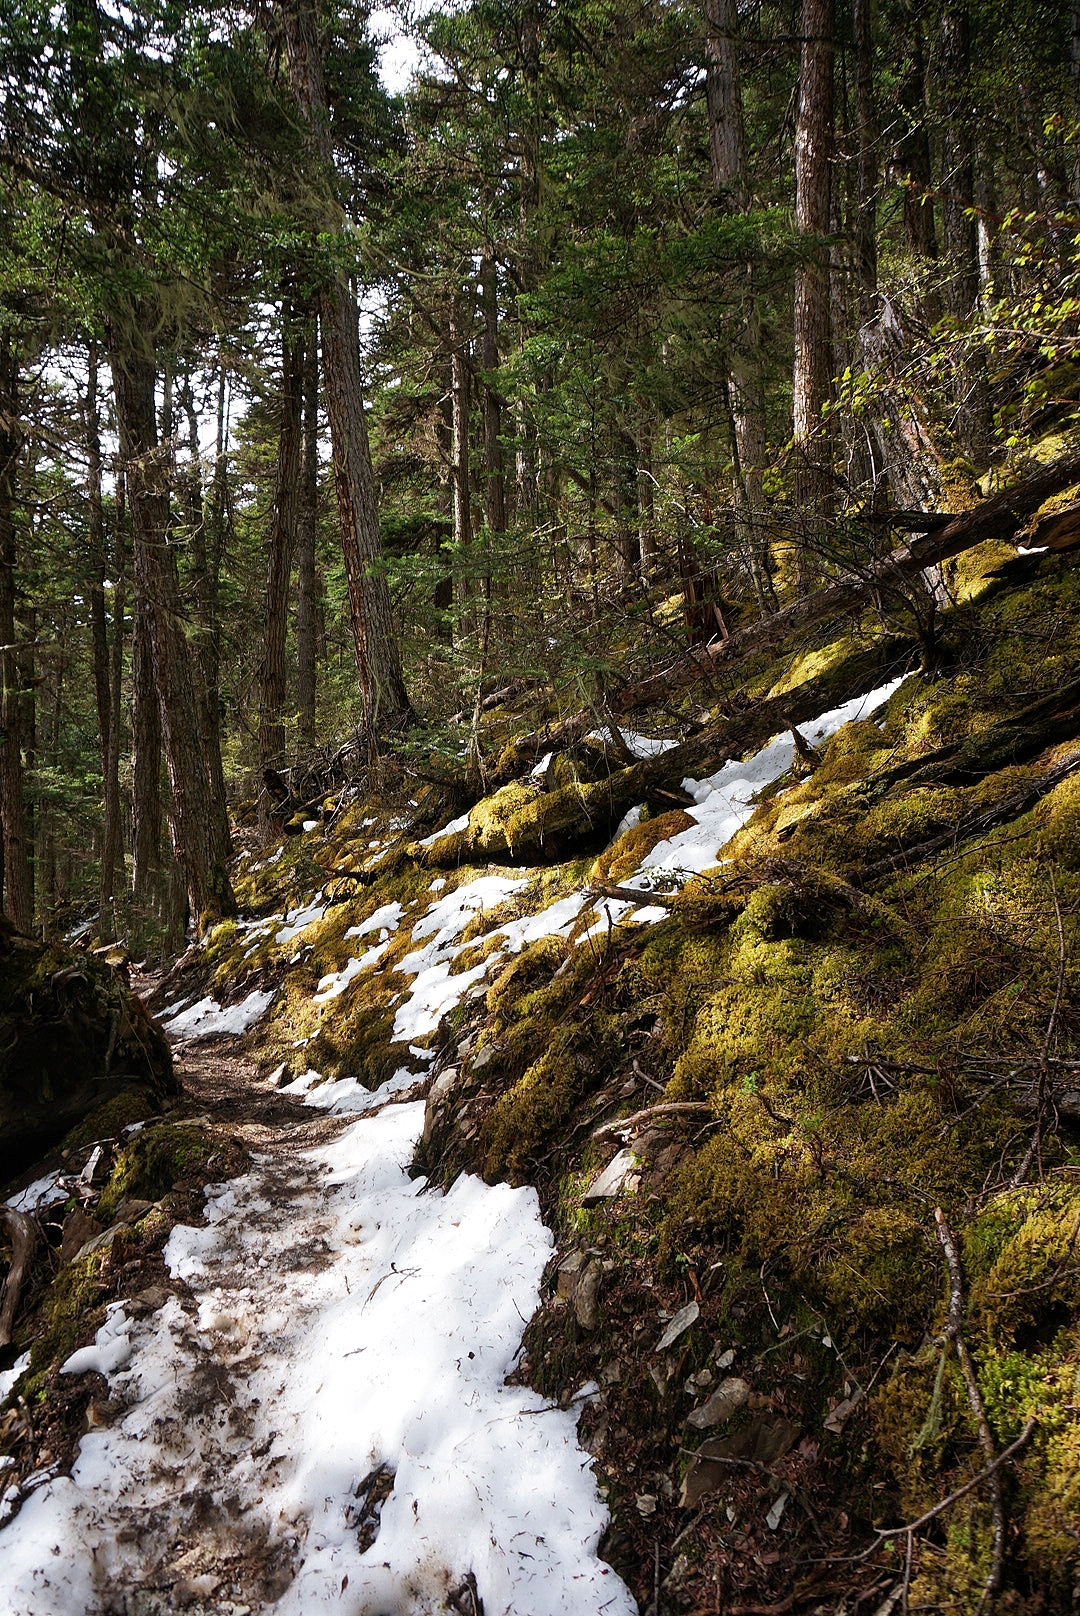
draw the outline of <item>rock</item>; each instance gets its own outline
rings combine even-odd
[[[88,1114],[127,1089],[142,1092],[155,1108],[177,1091],[170,1050],[163,1035],[117,969],[65,945],[24,938],[6,925],[0,932],[0,1182],[8,1182],[57,1143]]]
[[[73,1260],[87,1243],[97,1237],[103,1231],[99,1222],[80,1208],[76,1208],[68,1215],[63,1224],[60,1257],[61,1265],[65,1265]]]
[[[631,1177],[635,1174],[637,1165],[632,1151],[627,1148],[620,1151],[600,1174],[592,1182],[582,1198],[582,1206],[593,1206],[606,1199],[612,1199],[619,1195]]]
[[[591,1331],[595,1329],[599,1321],[598,1297],[602,1274],[601,1264],[594,1259],[590,1259],[575,1285],[572,1296],[572,1304],[577,1321],[582,1330]]]
[[[138,1317],[156,1311],[166,1303],[172,1293],[163,1286],[155,1285],[147,1288],[125,1303],[125,1310],[131,1317]]]
[[[676,1313],[667,1324],[654,1350],[658,1353],[666,1351],[700,1316],[700,1307],[696,1301],[692,1301]]]
[[[702,1406],[691,1413],[686,1423],[695,1429],[706,1430],[727,1422],[736,1411],[747,1403],[751,1390],[746,1381],[738,1377],[730,1377],[725,1379]]]
[[[723,1461],[731,1459],[751,1460],[764,1465],[771,1464],[788,1452],[798,1438],[800,1428],[791,1421],[762,1414],[755,1417],[744,1427],[730,1437],[707,1439],[691,1460],[684,1477],[679,1502],[683,1509],[694,1509],[707,1493],[722,1485],[731,1475],[733,1466]]]
[[[556,1293],[562,1300],[569,1300],[577,1284],[581,1272],[588,1260],[586,1252],[574,1250],[559,1265],[557,1273]]]
[[[636,1508],[643,1518],[648,1518],[656,1514],[657,1500],[656,1495],[641,1494],[636,1497]]]

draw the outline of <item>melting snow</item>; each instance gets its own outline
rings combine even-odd
[[[16,1211],[27,1213],[32,1213],[66,1199],[67,1192],[58,1185],[56,1173],[50,1173],[36,1180],[24,1189],[7,1200],[6,1205]]]
[[[287,1154],[208,1194],[206,1228],[177,1227],[166,1246],[166,1264],[195,1291],[198,1313],[189,1317],[175,1297],[144,1320],[112,1310],[94,1349],[101,1364],[127,1338],[132,1357],[108,1373],[110,1394],[125,1406],[116,1425],[85,1435],[71,1478],[46,1479],[0,1536],[0,1602],[7,1616],[66,1616],[126,1606],[139,1590],[180,1584],[185,1558],[240,1580],[245,1604],[264,1607],[256,1579],[267,1563],[291,1570],[292,1580],[272,1606],[278,1616],[394,1611],[400,1616],[430,1616],[471,1571],[489,1616],[633,1616],[628,1589],[595,1555],[607,1518],[570,1412],[547,1406],[536,1393],[505,1385],[553,1246],[533,1192],[462,1176],[447,1194],[427,1194],[405,1172],[424,1119],[420,1101],[355,1122],[333,1143],[302,1158]],[[357,1537],[365,1480],[382,1464],[395,1474],[373,1544],[362,1553]],[[208,1599],[217,1580],[207,1573],[192,1590]]]
[[[357,925],[347,928],[344,934],[346,939],[365,936],[374,931],[391,931],[396,930],[404,913],[403,907],[397,900],[376,909],[368,919]]]
[[[677,740],[649,737],[625,729],[620,732],[628,750],[635,759],[644,760],[657,756],[678,745]],[[609,729],[590,734],[589,738],[601,741],[608,745],[615,745],[615,737]]]
[[[26,1351],[18,1357],[10,1369],[0,1372],[0,1404],[6,1399],[18,1380],[30,1365],[30,1352]],[[0,1462],[0,1469],[6,1467]],[[9,1459],[8,1463],[14,1462]]]
[[[436,841],[466,829],[469,823],[469,812],[453,820],[445,826],[420,840],[419,846],[432,846]]]
[[[323,1083],[318,1072],[310,1069],[280,1091],[303,1096],[305,1105],[328,1111],[335,1115],[358,1115],[383,1104],[394,1095],[400,1093],[419,1081],[426,1074],[413,1072],[406,1067],[401,1067],[375,1091],[367,1090],[355,1078],[344,1078]]]
[[[247,1031],[264,1013],[274,998],[276,990],[272,988],[264,991],[254,990],[235,1006],[222,1008],[211,996],[198,1001],[188,1009],[162,1022],[163,1029],[173,1041],[190,1040],[223,1034],[239,1035]]]
[[[280,946],[290,941],[309,925],[323,918],[325,911],[325,905],[319,903],[323,893],[319,892],[308,904],[287,912],[285,918],[285,924],[276,934],[276,941]]]
[[[644,859],[639,873],[622,884],[647,890],[659,874],[667,878],[665,884],[677,884],[693,873],[702,871],[716,864],[718,852],[752,815],[757,794],[791,768],[796,750],[790,736],[778,735],[749,760],[729,763],[703,781],[687,778],[682,787],[695,798],[695,806],[687,810],[698,823],[658,844]],[[860,697],[856,697],[801,728],[811,745],[817,745],[849,722],[868,717],[898,689],[905,676],[900,677]]]

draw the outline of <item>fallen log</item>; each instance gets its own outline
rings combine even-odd
[[[922,572],[988,540],[1011,538],[1046,500],[1080,480],[1080,452],[1059,459],[1010,488],[903,545],[859,571],[851,571],[826,586],[716,643],[693,648],[656,675],[612,694],[609,700],[614,711],[625,712],[653,705],[677,689],[699,682],[719,667],[784,641],[789,635],[867,604],[877,593],[910,581]]]
[[[0,1295],[0,1347],[9,1346],[22,1288],[33,1252],[38,1242],[38,1232],[33,1220],[26,1214],[7,1207],[0,1207],[0,1224],[8,1230],[12,1248],[11,1264]]]
[[[961,843],[1020,816],[1031,808],[1059,783],[1080,769],[1080,749],[1075,749],[1048,770],[996,803],[967,816],[951,829],[921,843],[901,850],[860,870],[856,878],[860,884],[878,879],[927,860],[938,852]]]
[[[913,641],[895,638],[853,653],[826,677],[809,681],[784,694],[753,703],[737,715],[656,756],[613,771],[609,777],[593,783],[576,782],[545,793],[536,782],[513,782],[475,805],[464,828],[439,836],[429,847],[414,842],[406,851],[420,862],[436,868],[451,868],[463,863],[507,860],[526,862],[581,841],[608,835],[630,807],[642,802],[656,789],[689,776],[699,778],[709,775],[730,758],[744,756],[794,724],[809,722],[830,706],[866,692],[877,682],[902,670],[913,652]]]

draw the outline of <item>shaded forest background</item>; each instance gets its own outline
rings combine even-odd
[[[0,22],[0,630],[3,910],[17,927],[49,937],[79,924],[150,954],[179,950],[187,928],[234,910],[227,865],[237,827],[283,822],[329,785],[402,766],[474,800],[498,768],[483,719],[507,698],[536,722],[584,712],[602,726],[647,690],[657,721],[697,722],[665,679],[689,649],[713,648],[847,569],[864,575],[903,538],[1023,476],[1032,444],[1065,433],[1076,404],[1079,321],[1080,12],[1050,1],[920,6],[901,0],[609,4],[522,0],[438,8],[401,20],[421,44],[420,67],[404,94],[388,96],[377,75],[379,43],[364,5],[36,5],[11,0]],[[906,597],[929,665],[949,579],[931,567]]]

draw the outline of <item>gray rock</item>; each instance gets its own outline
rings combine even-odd
[[[599,1321],[598,1296],[602,1275],[601,1264],[592,1257],[582,1272],[574,1288],[572,1295],[572,1304],[578,1324],[583,1330],[590,1331],[595,1329]]]
[[[711,1429],[729,1420],[734,1413],[748,1402],[750,1388],[746,1381],[738,1377],[727,1377],[702,1406],[691,1413],[687,1422],[691,1427],[701,1430]]]
[[[593,1180],[582,1199],[583,1206],[593,1206],[606,1199],[612,1199],[619,1195],[627,1185],[627,1181],[635,1174],[637,1165],[632,1151],[628,1148],[620,1151],[600,1174]]]
[[[696,1301],[692,1301],[677,1312],[667,1324],[654,1350],[658,1353],[666,1351],[700,1316],[700,1307]]]

